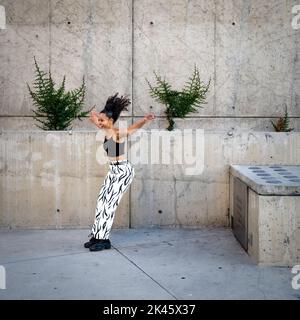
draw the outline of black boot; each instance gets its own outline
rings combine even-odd
[[[100,241],[99,240],[99,239],[94,238],[92,234],[88,235],[92,237],[91,238],[88,242],[84,243],[84,247],[87,248],[88,248],[92,245]]]
[[[90,251],[99,251],[105,249],[109,249],[111,248],[111,244],[109,239],[99,239],[101,240],[95,239],[98,240],[96,243],[92,244],[89,248]]]

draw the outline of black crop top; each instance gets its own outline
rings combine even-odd
[[[113,157],[117,157],[124,154],[124,148],[125,142],[121,143],[115,142],[112,138],[107,139],[105,135],[105,139],[103,145],[104,149],[107,153],[108,156]]]

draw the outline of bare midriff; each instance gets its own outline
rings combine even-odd
[[[121,160],[125,160],[126,159],[124,155],[120,155],[119,157],[108,157],[110,161]]]

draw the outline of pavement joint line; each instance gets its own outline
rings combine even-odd
[[[53,255],[37,257],[38,258],[32,258],[16,260],[14,261],[2,262],[3,265],[8,264],[20,263],[25,262],[37,260],[47,259],[73,255],[84,253],[89,253],[89,251],[86,251],[82,250],[84,251],[79,251],[63,254]],[[131,248],[140,247],[144,245],[152,245],[156,243],[154,242],[149,242],[151,243],[146,243],[134,245],[124,246],[120,248],[124,249]],[[162,244],[166,245],[169,243],[165,242],[157,242],[157,244]],[[112,247],[116,250],[117,250],[115,246],[113,244]]]
[[[176,300],[178,300],[178,298],[162,285],[156,280],[147,273],[133,261],[123,253],[117,248],[113,246],[115,249],[117,251],[126,259],[137,268],[148,277],[153,281],[160,287],[170,295]]]
[[[84,253],[89,253],[89,251],[87,251],[87,252],[83,250],[84,251],[75,252],[64,254],[53,255],[47,256],[43,256],[35,258],[22,259],[13,261],[3,262],[2,263],[3,265],[8,264],[19,263],[31,261],[38,260],[53,258],[66,256],[79,254]],[[143,245],[163,244],[165,245],[169,244],[166,242],[148,242],[150,243],[146,243],[135,245],[123,246],[119,248],[125,249],[129,248],[143,247]],[[117,250],[115,246],[113,244],[112,247],[116,250]]]
[[[64,254],[45,256],[43,256],[36,258],[22,259],[14,261],[3,262],[2,264],[9,264],[25,262],[30,261],[46,259],[72,255],[74,255],[83,253],[87,253],[84,251],[78,251],[80,252],[76,252]],[[133,245],[123,246],[119,247],[122,249],[129,249],[139,247],[146,247],[149,245],[159,245],[161,244],[170,246],[169,245],[170,242],[175,242],[182,241],[182,239],[172,239],[170,240],[163,240],[156,242],[150,242],[137,244]],[[198,238],[192,237],[194,238],[187,238],[183,240],[185,240],[192,241],[196,241],[200,239]],[[113,248],[117,250],[117,248],[116,247],[112,245]]]
[[[81,251],[80,252],[76,252],[65,254],[56,255],[50,256],[43,256],[35,258],[23,259],[14,261],[2,262],[0,260],[0,264],[7,265],[7,264],[11,264],[25,262],[37,260],[41,260],[45,259],[61,257],[66,256],[76,255],[77,254],[87,253],[89,252]]]
[[[53,255],[47,256],[43,256],[36,258],[21,259],[19,260],[4,262],[1,264],[10,264],[22,262],[32,261],[36,260],[40,260],[44,259],[53,258],[71,255],[82,254],[80,253],[85,253],[85,251],[80,251],[78,252],[69,253],[65,254]],[[168,245],[169,247],[169,243],[172,242],[182,241],[182,239],[174,239],[170,240],[164,240],[157,242],[152,242],[142,243],[134,245],[122,246],[118,248],[125,249],[129,249],[139,247],[145,248],[146,247],[149,245],[161,245],[159,244]],[[200,240],[197,238],[188,238],[186,239],[183,240],[195,241]],[[116,247],[112,245],[113,248],[116,249]]]

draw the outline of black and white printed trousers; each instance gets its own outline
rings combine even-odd
[[[109,163],[109,170],[100,189],[99,195],[98,195],[96,208],[95,213],[95,218],[94,223],[92,227],[92,236],[97,239],[108,239],[110,231],[111,230],[116,210],[122,197],[129,187],[133,179],[135,173],[134,168],[131,162],[127,160],[111,161]]]

